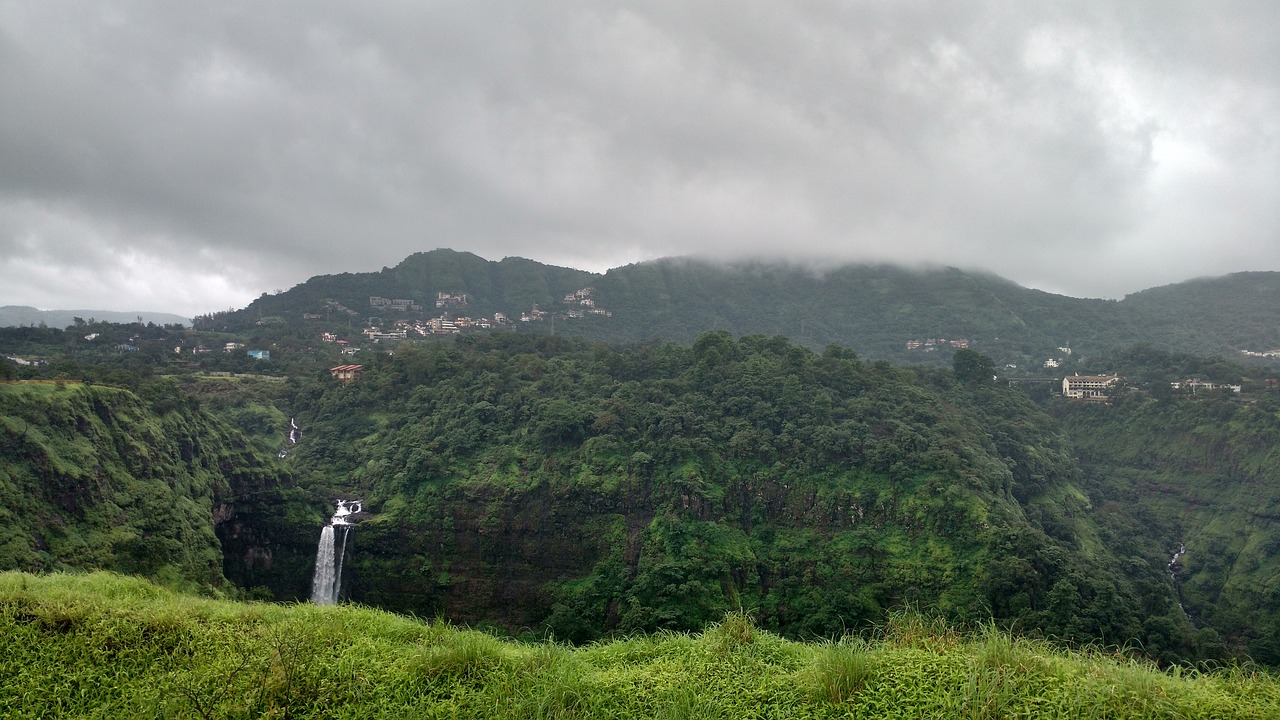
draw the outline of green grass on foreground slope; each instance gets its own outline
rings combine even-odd
[[[748,619],[735,613],[700,635],[658,634],[581,646],[512,643],[480,633],[362,608],[248,604],[183,596],[138,579],[106,574],[36,576],[6,572],[0,582],[0,716],[18,717],[635,717],[814,718],[857,717],[1099,717],[1280,718],[1280,684],[1274,676],[1240,670],[1210,673],[1157,671],[1152,666],[1097,652],[1068,652],[990,631],[964,635],[916,617],[898,617],[872,639],[813,644],[791,642],[754,628]]]

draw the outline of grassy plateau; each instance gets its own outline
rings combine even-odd
[[[507,718],[915,718],[1280,718],[1280,682],[1268,673],[1238,666],[1210,671],[1159,668],[1111,650],[1066,650],[1044,642],[1015,638],[990,628],[962,632],[914,614],[897,615],[869,636],[805,643],[789,641],[755,627],[747,614],[733,613],[700,634],[663,633],[614,639],[576,647],[550,642],[516,642],[453,626],[355,606],[325,607],[236,602],[178,594],[142,579],[106,573],[36,575],[12,572],[0,575],[0,717],[50,717]]]

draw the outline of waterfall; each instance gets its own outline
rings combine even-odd
[[[358,500],[338,500],[336,510],[329,522],[322,529],[317,549],[311,600],[316,605],[331,605],[338,603],[342,580],[341,576],[347,538],[351,530],[347,517],[362,511],[362,503]],[[341,534],[341,542],[337,540],[337,534]]]
[[[281,459],[287,458],[289,452],[288,448],[292,446],[297,445],[300,439],[300,428],[296,422],[296,418],[291,416],[289,426],[289,435],[285,446],[278,451],[278,457]]]
[[[311,599],[313,603],[323,605],[334,604],[337,599],[337,587],[336,582],[337,574],[334,555],[334,527],[330,524],[323,526],[317,551],[315,570],[313,578],[313,586]]]
[[[342,526],[342,540],[335,561],[335,566],[334,591],[333,596],[335,603],[341,590],[341,577],[347,539],[350,533],[350,526]]]
[[[1172,582],[1179,608],[1188,619],[1195,623],[1195,619],[1191,614],[1187,612],[1182,600],[1181,584],[1177,576],[1181,566],[1179,562],[1180,558],[1186,554],[1186,549],[1184,543],[1180,543],[1166,567],[1166,571]]]

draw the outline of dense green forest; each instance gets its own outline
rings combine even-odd
[[[1177,582],[1177,597],[1189,616],[1207,633],[1222,634],[1232,646],[1246,648],[1255,660],[1280,665],[1280,490],[1280,393],[1270,392],[1247,404],[1230,397],[1160,398],[1135,392],[1110,405],[1058,402],[1051,411],[1074,440],[1096,519],[1107,542],[1118,555],[1131,554],[1148,562],[1178,560],[1168,569]]]
[[[1268,526],[1277,398],[1263,389],[1248,398],[1172,395],[1162,378],[1198,375],[1240,382],[1244,367],[1141,348],[1096,359],[1127,372],[1132,385],[1111,404],[1076,404],[992,381],[992,361],[973,351],[959,351],[951,368],[867,362],[837,345],[818,353],[779,337],[704,334],[691,346],[658,342],[614,346],[557,336],[507,333],[401,346],[395,354],[374,356],[358,382],[343,386],[321,369],[287,378],[159,373],[125,354],[115,365],[76,355],[37,370],[84,379],[4,385],[7,568],[104,567],[215,590],[286,599],[307,598],[317,532],[334,497],[361,497],[367,506],[352,537],[345,592],[352,601],[581,642],[619,632],[698,629],[729,611],[750,610],[761,627],[792,637],[828,637],[881,621],[896,607],[924,607],[960,623],[993,619],[1015,630],[1074,642],[1137,643],[1151,656],[1170,663],[1246,652],[1272,663],[1277,607],[1269,589],[1277,572]],[[1173,575],[1166,566],[1181,543],[1187,549]],[[301,443],[285,439],[290,419],[301,427]]]
[[[351,599],[397,610],[518,628],[542,628],[577,642],[617,631],[694,630],[732,609],[750,609],[764,627],[792,636],[826,636],[881,620],[891,607],[930,607],[956,620],[996,619],[1044,634],[1076,641],[1141,642],[1155,655],[1171,659],[1221,654],[1223,647],[1198,634],[1178,609],[1158,558],[1140,565],[1114,556],[1100,543],[1067,436],[1022,391],[993,384],[987,374],[867,363],[837,346],[817,354],[784,339],[709,333],[690,346],[657,343],[615,347],[550,336],[502,335],[406,348],[369,366],[360,381],[347,387],[319,377],[301,383],[289,401],[306,437],[287,462],[317,495],[364,498],[371,513],[359,523],[349,567]],[[305,597],[306,574],[281,575],[251,563],[227,571],[242,583],[268,585],[277,596]],[[234,543],[228,559],[254,555]]]

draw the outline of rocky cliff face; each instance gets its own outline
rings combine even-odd
[[[384,513],[357,524],[347,563],[353,601],[425,616],[438,614],[466,623],[496,623],[513,630],[542,627],[553,604],[555,582],[585,577],[603,559],[626,547],[615,548],[616,533],[608,531],[621,524],[644,522],[646,511],[627,516],[625,498],[597,493],[541,487],[518,493],[509,493],[482,487],[441,493],[416,508],[410,521],[404,513]]]
[[[229,491],[215,510],[216,533],[222,548],[224,574],[230,582],[247,590],[265,592],[265,597],[291,601],[308,599],[319,530],[324,523],[323,500],[311,493],[299,492],[287,474],[274,471],[233,474],[228,478]]]

